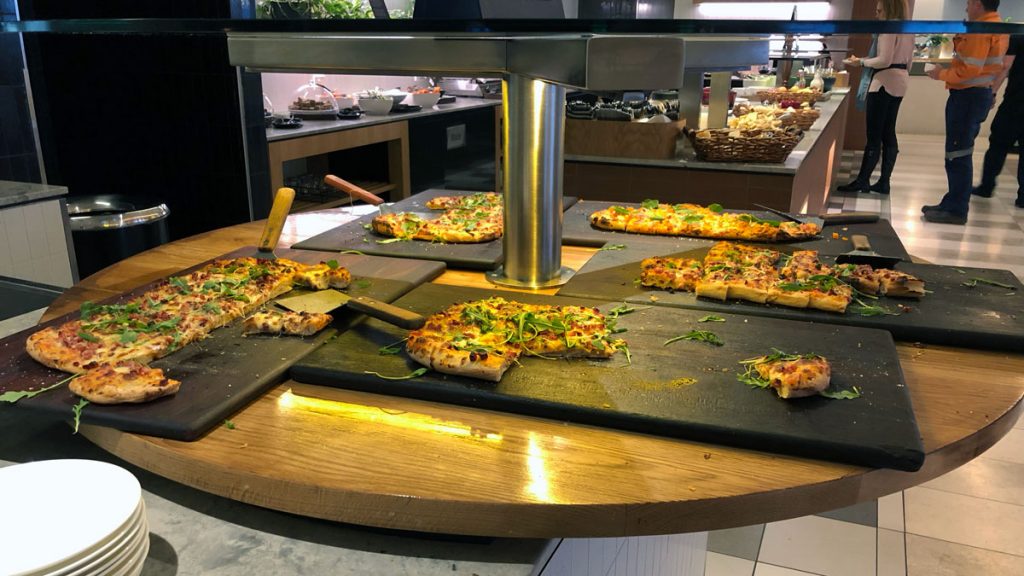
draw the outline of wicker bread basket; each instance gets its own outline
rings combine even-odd
[[[794,126],[783,129],[771,130],[747,130],[743,131],[726,129],[696,131],[689,129],[685,131],[696,152],[698,160],[712,162],[777,163],[783,163],[803,136],[803,131]]]
[[[794,126],[804,131],[809,130],[814,123],[820,116],[820,111],[816,109],[802,109],[795,109],[787,114],[785,110],[779,110],[779,116],[783,127]]]
[[[821,92],[817,91],[805,92],[799,92],[772,90],[757,91],[758,98],[763,102],[779,103],[785,100],[789,100],[799,102],[809,102],[813,105],[821,96]]]

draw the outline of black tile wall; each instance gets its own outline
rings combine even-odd
[[[26,48],[48,181],[68,186],[71,196],[113,193],[167,202],[171,212],[168,223],[172,240],[249,220],[248,180],[242,143],[243,129],[236,70],[229,65],[225,38],[176,36],[77,36],[26,35]],[[22,18],[131,17],[230,18],[232,0],[21,0]],[[74,65],[69,64],[68,54],[75,54]]]
[[[0,34],[0,180],[35,182],[41,182],[24,77],[23,55],[20,36],[15,34]],[[0,20],[15,20],[15,7],[14,0],[0,0]]]

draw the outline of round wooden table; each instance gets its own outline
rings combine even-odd
[[[180,442],[85,425],[81,433],[109,452],[155,473],[202,490],[252,504],[303,515],[363,525],[429,532],[510,537],[598,537],[696,532],[785,519],[855,504],[925,482],[970,461],[1005,435],[1019,416],[1024,388],[1024,355],[902,344],[897,346],[927,454],[923,469],[914,473],[857,467],[409,399],[284,382],[232,417],[235,428],[219,427],[196,442]],[[65,313],[87,299],[101,299],[168,275],[242,246],[256,243],[262,223],[239,225],[164,245],[107,268],[67,291],[48,311],[46,319]],[[280,245],[286,246],[350,218],[335,213],[291,216]],[[487,286],[481,273],[448,271],[436,283]],[[579,268],[594,251],[590,249],[564,247],[564,265]]]

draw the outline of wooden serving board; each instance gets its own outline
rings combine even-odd
[[[622,250],[599,250],[560,291],[559,295],[605,299],[720,312],[876,328],[889,331],[896,340],[986,349],[1024,351],[1024,285],[1010,271],[908,263],[899,263],[896,268],[923,279],[931,292],[921,299],[881,298],[875,302],[900,315],[864,316],[854,313],[855,303],[843,314],[738,301],[720,301],[697,297],[693,292],[672,292],[639,286],[636,282],[640,275],[640,263],[644,258],[654,256],[676,256],[703,259],[708,247],[694,249],[692,242],[639,241],[631,239]],[[975,276],[1017,287],[1013,290],[982,284],[970,288],[962,284]],[[788,253],[803,246],[771,245],[775,249]],[[821,259],[830,265],[835,259],[827,256]],[[901,303],[910,310],[900,310]]]
[[[81,422],[179,440],[195,440],[281,380],[290,365],[322,344],[332,336],[361,319],[362,315],[343,308],[334,312],[335,321],[331,327],[315,336],[305,338],[260,336],[242,337],[239,322],[213,331],[209,337],[152,363],[183,383],[177,394],[146,403],[133,405],[87,405],[81,412]],[[443,263],[392,259],[370,256],[303,251],[278,250],[276,255],[308,263],[334,259],[350,270],[354,278],[347,292],[353,295],[366,295],[390,302],[415,287],[436,277],[444,271]],[[0,392],[40,389],[65,379],[68,375],[39,365],[24,352],[25,339],[43,326],[57,325],[77,317],[77,311],[0,340]],[[58,419],[72,420],[72,408],[80,401],[65,385],[34,397],[21,399],[13,406],[37,411]],[[115,302],[145,292],[150,284],[103,303]],[[249,248],[226,255],[251,254],[255,249]]]
[[[688,241],[694,248],[711,245],[719,240],[666,237],[610,231],[592,227],[589,218],[592,213],[614,205],[631,207],[639,204],[581,200],[565,212],[563,223],[563,245],[600,247],[608,243],[628,244],[635,239],[677,244]],[[825,255],[837,255],[854,249],[848,238],[853,234],[863,234],[868,236],[875,251],[883,255],[896,257],[909,261],[910,257],[889,221],[884,219],[871,223],[825,225],[820,238],[805,241],[780,244],[803,250],[816,250]],[[778,220],[780,217],[769,212],[743,211],[765,219]],[[819,218],[808,218],[821,226],[824,222]],[[839,238],[832,238],[834,232]]]
[[[917,470],[923,461],[923,449],[892,337],[884,331],[729,315],[724,323],[698,323],[704,312],[641,306],[637,311],[618,318],[631,352],[631,363],[620,353],[608,360],[550,360],[526,357],[508,371],[498,384],[429,371],[421,377],[402,380],[383,379],[369,371],[392,377],[407,375],[419,367],[404,351],[397,355],[380,355],[379,348],[402,340],[406,332],[370,318],[299,361],[291,368],[291,378],[302,382],[458,404],[654,434],[877,467]],[[821,397],[784,401],[768,390],[752,388],[737,381],[738,361],[771,352],[772,346],[794,353],[819,353],[833,362],[833,387],[847,389],[857,386],[864,395],[856,400],[831,400]],[[486,298],[494,293],[486,290],[429,284],[416,288],[395,303],[427,315],[455,302]],[[599,305],[605,312],[620,303],[515,293],[515,300],[538,303]],[[664,346],[666,340],[694,329],[713,330],[725,343],[720,347],[685,340]],[[676,381],[690,377],[696,382],[688,385]]]
[[[384,256],[442,261],[452,267],[481,270],[493,270],[502,263],[504,258],[502,238],[488,242],[469,244],[436,243],[420,241],[407,241],[382,244],[378,242],[389,238],[366,229],[376,214],[371,214],[307,239],[292,246],[293,249],[314,250],[358,250],[364,253]],[[439,189],[430,189],[393,204],[394,211],[431,212],[425,205],[426,201],[439,196],[472,194],[476,192]],[[576,203],[576,197],[563,197],[563,209]]]

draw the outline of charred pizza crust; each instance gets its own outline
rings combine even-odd
[[[73,379],[69,384],[70,391],[92,403],[103,404],[136,403],[147,402],[164,396],[175,394],[179,389],[181,382],[166,377],[161,369],[149,367],[137,361],[119,361],[98,366]]]

